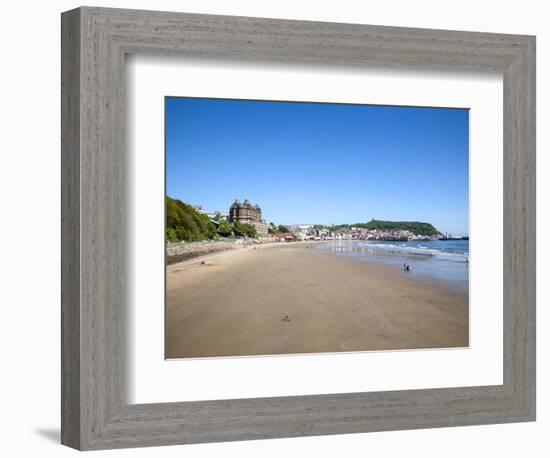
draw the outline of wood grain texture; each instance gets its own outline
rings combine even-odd
[[[361,432],[522,421],[535,419],[535,38],[526,36],[189,14],[84,7],[62,15],[62,188],[62,379],[62,443],[80,450]],[[125,344],[127,301],[127,250],[121,229],[126,223],[126,178],[124,56],[129,53],[173,54],[190,57],[217,58],[307,64],[398,67],[460,71],[500,72],[504,77],[504,385],[492,386],[175,403],[131,405],[126,400]]]
[[[80,216],[79,200],[80,190],[79,184],[80,178],[80,59],[80,16],[77,10],[65,14],[62,22],[61,39],[61,79],[62,98],[61,103],[62,121],[61,144],[61,176],[62,182],[61,207],[62,217],[61,226],[62,236],[61,251],[62,261],[61,280],[62,284],[61,297],[62,302],[61,351],[61,408],[62,412],[61,435],[62,443],[79,449],[80,443],[80,341],[79,337],[80,309],[80,281],[79,276],[80,254],[79,248]]]

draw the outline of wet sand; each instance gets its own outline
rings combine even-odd
[[[457,347],[468,347],[468,296],[449,289],[443,285],[410,278],[397,267],[361,261],[337,256],[310,248],[305,244],[287,244],[280,246],[263,246],[227,251],[168,266],[167,271],[166,358],[284,354],[299,353]]]

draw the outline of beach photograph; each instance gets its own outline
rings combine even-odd
[[[469,110],[465,108],[395,106],[333,103],[171,97],[165,97],[165,169],[166,179],[165,212],[165,359],[175,359],[455,348],[469,347]]]

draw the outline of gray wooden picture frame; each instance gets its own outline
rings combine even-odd
[[[535,37],[528,36],[266,19],[85,7],[62,13],[62,444],[82,450],[286,437],[528,421],[535,420]],[[127,249],[124,232],[126,222],[125,77],[125,55],[143,53],[277,62],[396,67],[501,73],[504,81],[504,238],[503,385],[449,388],[133,405],[127,403],[125,362]]]

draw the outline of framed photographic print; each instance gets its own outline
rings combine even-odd
[[[62,443],[83,450],[527,421],[535,419],[535,38],[526,36],[82,7],[62,15]]]
[[[167,97],[165,102],[166,142],[166,232],[169,244],[167,252],[165,358],[231,356],[460,347],[469,347],[468,302],[469,228],[468,219],[468,109],[350,105],[343,104]],[[392,220],[360,219],[364,213],[394,215]],[[240,193],[256,197],[254,202],[231,197]],[[427,215],[422,221],[413,220],[415,214]]]

